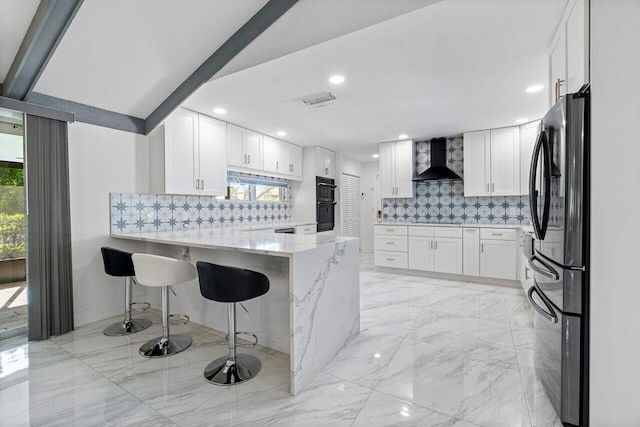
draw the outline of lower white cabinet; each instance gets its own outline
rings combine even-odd
[[[512,280],[516,280],[517,276],[517,260],[516,233],[514,229],[482,229],[480,243],[480,276],[485,277]]]
[[[435,259],[433,245],[434,237],[418,236],[411,235],[413,236],[409,236],[408,253],[408,268],[415,270],[430,271],[434,271]]]
[[[434,252],[434,271],[443,273],[458,274],[462,274],[463,271],[462,266],[463,253],[462,246],[462,239],[458,238],[447,238],[439,237],[434,242],[435,249]]]
[[[408,268],[407,252],[398,252],[375,250],[374,261],[376,266],[388,267],[399,268]]]
[[[464,228],[463,235],[463,275],[480,276],[480,232],[479,228]]]
[[[408,248],[409,268],[416,270],[456,274],[462,274],[462,240],[458,235],[462,229],[454,227],[446,228],[413,226],[409,226]],[[430,232],[433,236],[424,236]]]

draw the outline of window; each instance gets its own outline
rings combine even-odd
[[[283,187],[264,185],[255,185],[255,200],[262,201],[284,201],[284,192],[285,188]]]
[[[285,180],[279,180],[272,178],[262,177],[251,175],[229,173],[228,180],[228,190],[225,199],[232,200],[251,201],[280,202],[288,200],[288,182]]]

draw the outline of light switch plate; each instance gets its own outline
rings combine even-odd
[[[509,210],[509,215],[515,216],[516,214],[517,216],[517,209],[514,207],[510,207]]]

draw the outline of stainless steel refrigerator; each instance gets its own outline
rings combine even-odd
[[[534,273],[534,284],[526,293],[534,311],[534,356],[535,366],[550,400],[565,425],[583,426],[588,424],[588,380],[589,282],[589,125],[590,106],[589,88],[585,87],[578,93],[565,95],[551,108],[541,122],[530,168],[530,206],[535,238],[534,251],[528,262]]]

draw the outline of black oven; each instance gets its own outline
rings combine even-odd
[[[316,213],[317,231],[320,232],[333,230],[335,225],[335,206],[337,202],[335,200],[335,181],[332,179],[320,177],[316,177]]]

